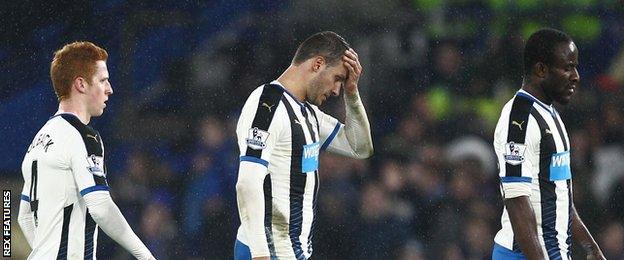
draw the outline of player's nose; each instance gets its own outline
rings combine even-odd
[[[113,94],[113,90],[112,85],[108,84],[106,91],[107,96],[108,95],[112,95]]]
[[[571,81],[575,82],[579,82],[580,80],[580,76],[577,69],[575,68],[573,72],[572,73],[571,77]]]
[[[341,88],[339,84],[338,86],[334,87],[331,92],[332,92],[333,97],[334,96],[338,96],[340,93],[340,88]]]

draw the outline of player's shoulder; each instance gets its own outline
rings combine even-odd
[[[252,91],[249,96],[245,103],[241,116],[245,116],[245,114],[262,109],[266,109],[270,112],[272,112],[278,108],[284,92],[285,91],[281,86],[273,84],[263,84]]]
[[[521,118],[525,118],[529,117],[533,108],[534,102],[532,99],[519,95],[514,95],[503,107],[501,110],[501,116],[500,114],[501,119],[504,118],[508,118],[512,117],[516,118],[520,117]]]
[[[248,100],[254,99],[258,100],[260,97],[264,88],[264,85],[261,85],[257,87],[249,94]]]
[[[281,122],[284,117],[285,109],[282,103],[282,98],[285,90],[281,86],[272,84],[263,84],[252,91],[244,105],[240,114],[237,126],[237,129],[246,129],[250,125],[262,123],[265,130],[268,129],[269,124],[277,120]]]
[[[500,116],[495,130],[495,138],[506,138],[506,134],[501,136],[502,133],[508,131],[511,121],[517,120],[520,118],[525,119],[521,121],[525,121],[530,117],[531,109],[532,111],[533,101],[517,95],[515,95],[505,103],[501,110]]]
[[[55,130],[60,132],[60,134],[67,136],[67,140],[72,144],[77,145],[84,145],[88,147],[99,147],[101,144],[101,137],[98,131],[89,126],[82,123],[75,115],[63,113],[56,115],[49,120],[47,124],[50,124]]]
[[[82,123],[78,117],[72,114],[66,113],[61,113],[63,114],[58,114],[53,117],[49,121],[49,123],[58,124],[65,128],[70,129],[75,129],[78,133],[83,134],[83,133],[88,134],[97,134],[98,132],[90,126],[86,125],[87,124]]]
[[[277,102],[282,99],[283,94],[286,90],[281,86],[277,84],[273,83],[268,83],[258,87],[254,92],[256,92],[253,94],[259,95],[259,96],[262,101],[266,101]]]
[[[502,110],[503,112],[507,111],[508,112],[510,111],[514,101],[516,97],[517,96],[514,96],[511,98],[503,105]]]
[[[42,127],[37,134],[36,138],[40,135],[47,135],[53,138],[58,142],[62,142],[80,137],[80,132],[70,123],[65,119],[63,117],[64,114],[58,114],[49,118],[48,120]]]

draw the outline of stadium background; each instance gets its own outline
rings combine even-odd
[[[314,32],[331,29],[344,36],[358,52],[365,71],[359,84],[373,129],[376,152],[372,159],[359,161],[327,154],[322,156],[319,221],[315,251],[315,259],[485,259],[489,256],[502,208],[491,141],[500,108],[521,85],[523,39],[543,25],[568,31],[580,48],[581,87],[568,107],[559,108],[572,140],[572,159],[576,206],[608,259],[624,259],[624,116],[623,112],[624,60],[624,1],[612,0],[539,1],[399,0],[288,1],[217,0],[200,3],[170,0],[147,3],[138,0],[64,1],[16,1],[4,3],[0,13],[1,31],[0,62],[0,159],[1,186],[13,189],[13,255],[20,260],[29,250],[17,226],[17,207],[21,184],[20,164],[26,149],[38,129],[58,108],[49,77],[49,63],[56,48],[75,40],[91,40],[109,51],[108,66],[114,91],[104,115],[90,123],[103,134],[107,150],[108,177],[112,195],[131,225],[158,259],[230,259],[238,220],[234,189],[238,163],[234,132],[238,111],[252,89],[277,77],[287,67],[298,43]],[[99,235],[98,256],[102,259],[127,259],[130,255],[104,235]],[[322,107],[339,118],[345,117],[340,98]],[[581,249],[577,247],[574,256],[583,256]]]

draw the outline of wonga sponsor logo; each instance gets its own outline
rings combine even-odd
[[[320,144],[321,143],[317,142],[312,144],[306,145],[303,147],[302,164],[302,172],[304,173],[308,172],[312,172],[318,169],[318,158],[320,150]]]
[[[563,180],[567,180],[571,178],[570,159],[570,155],[569,150],[565,152],[557,153],[552,155],[551,159],[550,170],[550,181]]]
[[[552,167],[562,167],[569,166],[570,164],[570,156],[569,152],[564,152],[563,154],[561,153],[556,154],[552,156],[551,168]]]

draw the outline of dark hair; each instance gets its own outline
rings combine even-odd
[[[544,28],[533,33],[529,38],[526,43],[524,51],[524,72],[526,76],[531,73],[533,65],[539,62],[543,62],[547,65],[552,65],[554,60],[554,50],[557,45],[561,43],[567,43],[572,42],[572,39],[565,33],[561,31],[549,28]]]
[[[317,56],[321,56],[325,58],[328,65],[332,65],[341,59],[345,52],[350,46],[343,37],[331,31],[325,31],[314,34],[300,44],[293,59],[293,63],[297,65],[302,63],[311,58]]]

